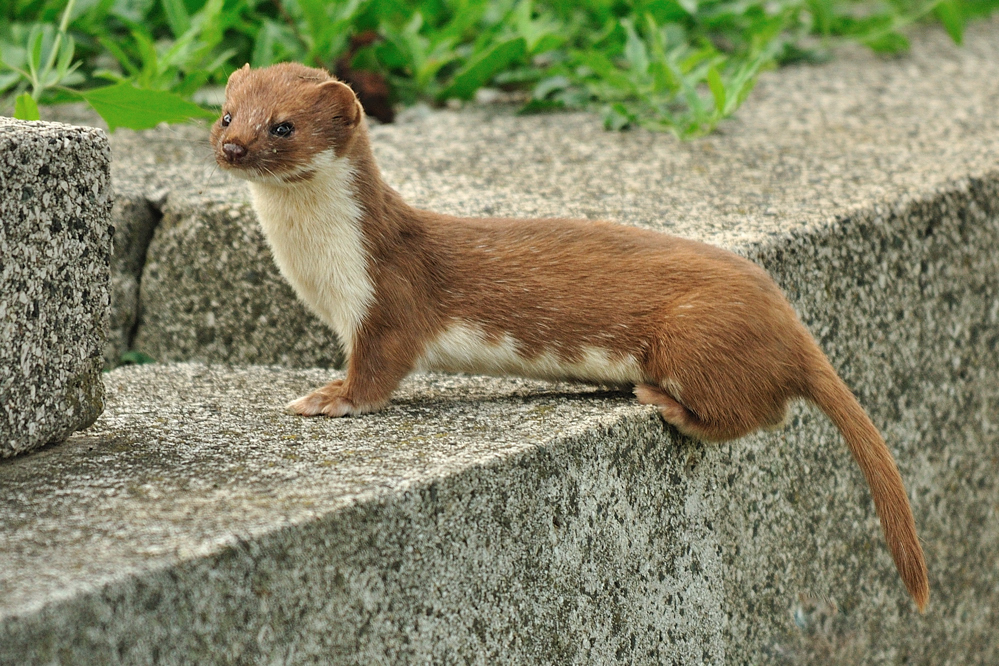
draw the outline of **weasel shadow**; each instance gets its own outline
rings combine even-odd
[[[392,398],[389,405],[399,407],[440,406],[451,404],[463,404],[461,405],[515,403],[524,404],[558,402],[581,403],[597,400],[636,400],[630,388],[595,387],[580,385],[578,389],[565,386],[538,389],[520,388],[505,391],[485,392],[469,395],[450,391],[440,392],[421,389],[404,396],[397,396]]]

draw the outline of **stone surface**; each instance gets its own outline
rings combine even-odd
[[[207,134],[199,127],[177,126],[146,132],[119,129],[112,137],[112,174],[117,188],[111,223],[116,227],[111,267],[111,308],[108,338],[104,351],[105,369],[117,366],[126,351],[140,351],[160,361],[191,360],[238,363],[277,363],[301,367],[328,367],[340,364],[339,345],[330,331],[300,304],[274,265],[253,213],[248,211],[242,186],[218,176],[207,147]],[[87,107],[73,104],[41,109],[47,118],[70,123],[96,126],[106,130],[106,125]],[[139,327],[141,313],[145,326]]]
[[[385,412],[348,419],[304,419],[283,413],[282,404],[335,376],[332,371],[181,365],[118,369],[109,376],[109,408],[93,428],[35,456],[0,464],[0,560],[0,663],[333,663],[356,664],[469,663],[991,664],[999,660],[999,574],[993,558],[999,546],[999,422],[999,254],[999,181],[957,183],[948,194],[917,199],[880,215],[873,210],[816,233],[804,234],[758,256],[787,285],[803,316],[884,432],[907,484],[930,568],[931,602],[926,616],[917,615],[890,562],[863,479],[832,426],[816,409],[798,403],[783,429],[711,447],[677,436],[630,396],[581,387],[484,378],[420,376],[409,379]]]
[[[31,450],[92,424],[103,408],[103,387],[100,376],[109,305],[109,267],[112,229],[108,223],[111,205],[110,156],[106,134],[97,130],[50,123],[30,123],[0,117],[0,326],[0,459]]]
[[[340,364],[341,350],[334,334],[298,301],[289,285],[283,280],[274,264],[252,209],[245,202],[214,199],[185,192],[179,196],[169,195],[163,209],[163,217],[155,231],[142,274],[141,293],[141,322],[131,346],[161,361],[195,360],[204,362],[269,363],[301,367],[330,367]]]
[[[131,350],[139,313],[139,286],[147,250],[153,231],[161,216],[161,211],[167,192],[157,188],[150,181],[113,166],[120,162],[129,162],[128,156],[117,153],[128,148],[120,146],[112,150],[112,169],[115,188],[114,204],[111,214],[111,224],[115,227],[111,261],[111,306],[107,341],[104,346],[105,369],[116,367],[121,361],[122,354]],[[41,107],[40,111],[44,120],[76,125],[91,126],[107,131],[107,124],[85,103]],[[147,147],[145,153],[150,160],[170,159],[180,153],[190,157],[193,153],[180,151],[173,145],[170,150],[157,154],[156,149],[163,146]],[[120,130],[118,137],[129,132]]]
[[[160,217],[159,212],[143,194],[129,190],[126,183],[116,193],[110,221],[116,227],[110,268],[111,278],[111,306],[108,337],[104,352],[105,368],[110,369],[118,365],[123,354],[131,350],[139,313],[139,282],[146,259],[147,248]]]

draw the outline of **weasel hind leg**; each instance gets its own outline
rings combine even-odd
[[[702,440],[713,440],[718,438],[713,432],[713,428],[706,424],[694,413],[678,401],[658,387],[649,384],[642,383],[635,385],[634,392],[640,404],[653,405],[657,407],[664,420],[674,426],[683,434]]]
[[[737,414],[733,414],[729,423],[724,420],[709,421],[690,408],[680,402],[660,388],[651,384],[641,383],[635,386],[634,392],[640,403],[657,406],[665,421],[676,427],[683,434],[705,441],[726,441],[743,436],[761,427],[772,428],[780,427],[785,420],[786,409],[780,409],[773,413],[749,413],[744,409]]]

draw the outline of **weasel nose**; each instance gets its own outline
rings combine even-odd
[[[235,143],[223,143],[222,150],[227,160],[231,162],[237,162],[246,155],[247,149],[242,145]]]

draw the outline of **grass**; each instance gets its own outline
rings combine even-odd
[[[854,40],[882,53],[901,53],[910,46],[904,30],[916,21],[939,21],[958,44],[968,21],[999,9],[999,0],[658,0],[636,1],[580,0],[187,0],[8,0],[0,10],[0,93],[19,118],[37,118],[37,104],[85,99],[113,126],[148,127],[162,121],[213,115],[186,100],[204,84],[223,84],[229,72],[246,62],[258,67],[289,59],[327,68],[353,83],[371,113],[390,118],[393,105],[472,98],[484,86],[520,91],[525,113],[580,107],[601,113],[608,129],[642,126],[688,136],[706,133],[741,106],[762,70],[790,62],[822,62],[837,44]]]

